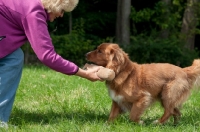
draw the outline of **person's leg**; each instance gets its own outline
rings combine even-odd
[[[8,122],[12,109],[12,108],[14,101],[15,96],[20,80],[21,77],[24,60],[24,56],[23,52],[20,47],[19,49],[18,49],[12,53],[1,59],[0,60],[0,121],[4,122]]]

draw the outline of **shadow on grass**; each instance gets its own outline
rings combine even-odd
[[[96,122],[94,121],[101,122],[106,122],[109,116],[102,113],[97,113],[97,111],[77,111],[55,112],[50,110],[48,111],[42,111],[33,112],[27,111],[23,109],[14,108],[14,109],[11,115],[10,120],[11,123],[20,126],[20,125],[31,124],[38,124],[42,125],[49,124],[56,124],[63,121],[74,121],[78,123],[79,124],[84,124],[88,122]]]
[[[12,113],[10,120],[11,123],[15,125],[19,126],[27,124],[36,124],[41,125],[52,124],[56,124],[60,122],[75,122],[78,124],[82,124],[95,122],[104,123],[107,121],[109,115],[102,112],[101,113],[97,110],[98,111],[84,110],[79,110],[60,112],[56,112],[51,110],[47,111],[39,111],[33,112],[22,109],[17,108],[15,107]],[[162,127],[166,127],[166,126],[170,127],[189,126],[187,125],[196,126],[200,126],[200,113],[199,109],[194,109],[196,110],[189,110],[182,115],[178,124],[174,125],[173,122],[173,118],[172,116],[165,125],[159,126]],[[138,125],[129,120],[129,114],[119,116],[116,120],[117,124],[120,123],[128,123]],[[156,126],[151,123],[155,120],[158,119],[160,115],[158,115],[156,119],[148,118],[148,117],[143,120],[145,122],[144,126]]]
[[[174,126],[172,127],[185,126],[189,125],[196,126],[200,126],[200,108],[198,107],[194,108],[196,109],[190,109],[190,108],[186,110],[186,108],[182,109],[181,112],[182,114],[178,123],[176,124],[174,124],[174,119],[172,115],[169,119],[163,126]],[[158,114],[160,115],[156,115],[155,119],[149,118],[148,117],[144,120],[146,125],[152,125],[152,123],[153,121],[161,118],[162,114]]]

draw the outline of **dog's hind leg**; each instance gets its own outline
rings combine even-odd
[[[158,120],[158,123],[162,124],[166,122],[168,120],[170,116],[173,116],[174,118],[174,123],[177,123],[181,115],[181,114],[178,108],[182,105],[182,103],[186,100],[189,95],[190,92],[188,87],[189,87],[184,75],[180,76],[181,75],[177,76],[177,79],[171,81],[166,84],[166,86],[164,86],[161,95],[161,103],[164,108],[164,113],[162,117]]]
[[[154,121],[154,124],[162,124],[166,122],[169,118],[171,115],[172,117],[172,113],[169,111],[171,110],[165,109],[163,116],[158,120]]]
[[[170,116],[174,115],[175,111],[174,113],[175,109],[174,111],[174,105],[170,105],[168,100],[171,100],[169,98],[165,97],[165,99],[163,99],[162,98],[161,103],[164,108],[164,113],[160,119],[154,121],[153,124],[164,124],[170,117]],[[175,120],[175,117],[174,118]]]
[[[174,124],[177,124],[180,118],[181,114],[178,108],[170,109],[166,109],[166,107],[163,115],[159,120],[153,122],[157,124],[162,124],[166,122],[170,117],[171,116],[173,115],[174,119]]]
[[[174,120],[174,124],[177,124],[180,119],[181,115],[181,113],[178,108],[174,108],[174,115],[173,113]]]

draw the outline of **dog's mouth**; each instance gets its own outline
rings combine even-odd
[[[103,65],[99,63],[96,63],[92,61],[87,60],[86,64],[87,63],[90,64],[94,64],[94,65],[106,67],[106,65]]]

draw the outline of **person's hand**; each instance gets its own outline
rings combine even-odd
[[[103,80],[96,75],[98,74],[96,74],[101,67],[99,66],[97,67],[91,69],[85,70],[84,70],[80,68],[79,69],[77,73],[75,75],[85,78],[93,82],[96,81],[105,81]]]

